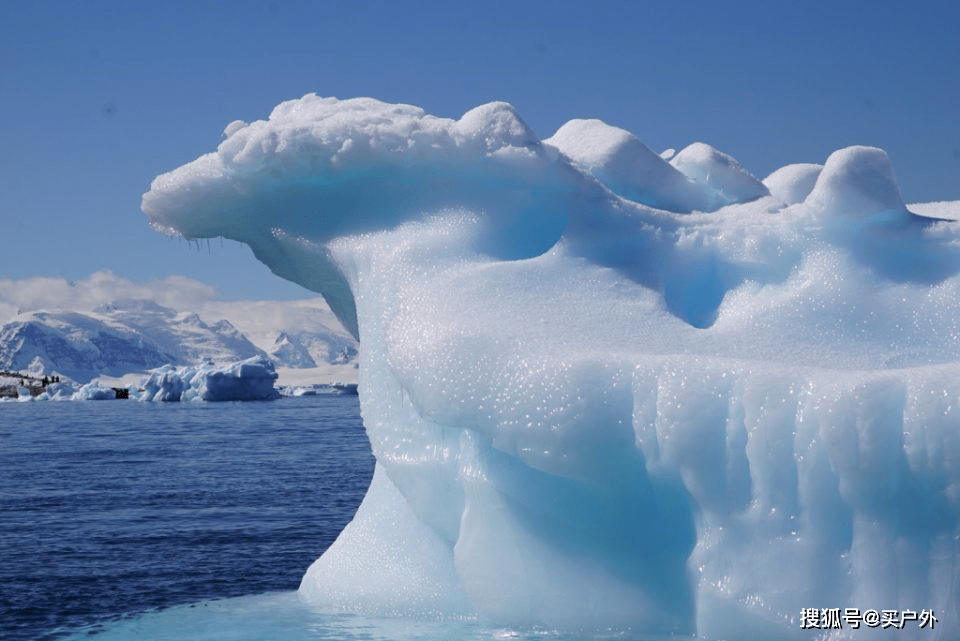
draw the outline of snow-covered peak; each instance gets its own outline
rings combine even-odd
[[[172,317],[176,312],[169,308],[163,306],[151,299],[123,299],[113,301],[96,307],[92,310],[94,313],[107,315],[118,316],[122,315],[131,317],[136,316],[144,317],[153,315],[167,318]]]
[[[268,352],[275,362],[284,366],[291,367],[316,367],[316,363],[305,346],[300,341],[293,337],[288,336],[284,331],[277,336],[272,349]]]
[[[175,356],[156,344],[144,340],[142,334],[133,328],[110,319],[74,312],[50,312],[38,311],[19,315],[0,328],[0,368],[17,371],[27,370],[37,374],[59,374],[79,382],[86,382],[99,375],[112,375],[117,376],[134,371],[144,371],[171,361]]]

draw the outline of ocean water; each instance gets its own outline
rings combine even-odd
[[[214,599],[257,594],[237,603],[279,600],[297,608],[296,590],[306,569],[333,541],[355,512],[372,477],[373,460],[359,415],[358,397],[326,395],[256,403],[145,403],[118,401],[0,403],[0,640],[53,639],[76,633],[85,636],[140,624],[142,612],[155,617],[182,607],[189,611],[227,607]]]
[[[358,508],[372,476],[373,460],[359,414],[358,397],[329,395],[255,403],[145,403],[118,401],[0,403],[0,640],[199,641],[575,641],[617,639],[664,641],[628,630],[594,630],[578,634],[535,627],[512,629],[469,618],[427,620],[322,612],[303,602],[296,591],[306,569],[333,541]]]

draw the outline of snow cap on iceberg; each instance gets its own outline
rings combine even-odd
[[[230,135],[212,152],[155,179],[141,206],[155,229],[192,238],[222,236],[247,243],[274,272],[324,295],[335,314],[356,337],[357,327],[353,298],[340,272],[328,262],[326,268],[305,270],[302,266],[327,252],[321,245],[339,236],[377,231],[440,212],[467,211],[476,224],[464,239],[474,251],[514,259],[541,254],[555,243],[565,227],[568,196],[573,193],[572,175],[563,163],[557,163],[509,105],[497,102],[468,111],[459,121],[428,115],[415,106],[389,104],[368,98],[341,100],[310,95],[278,105],[267,120],[228,128]]]
[[[505,102],[493,102],[470,109],[454,124],[453,131],[460,145],[478,145],[481,152],[494,153],[507,149],[519,150],[538,147],[540,143],[538,138],[520,117],[512,105]]]
[[[813,189],[824,165],[809,163],[798,163],[788,165],[778,169],[764,179],[763,183],[774,198],[787,205],[791,205],[804,201]]]
[[[634,201],[672,211],[685,212],[707,209],[711,204],[707,194],[702,187],[692,181],[640,141],[637,137],[623,129],[609,125],[598,119],[576,119],[565,123],[552,137],[543,141],[555,147],[617,194]]]
[[[711,199],[710,210],[734,203],[742,203],[760,198],[769,194],[767,188],[753,176],[735,159],[707,144],[698,142],[690,145],[679,152],[670,160],[670,164],[693,181],[707,188]]]
[[[906,217],[907,211],[901,196],[892,165],[886,152],[875,147],[853,146],[834,152],[827,160],[817,179],[813,189],[805,201],[807,206],[824,218],[859,218],[864,220],[884,215],[894,215]]]

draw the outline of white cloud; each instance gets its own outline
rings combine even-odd
[[[225,318],[261,348],[267,349],[281,332],[293,333],[306,332],[321,334],[338,334],[343,337],[349,336],[322,297],[315,298],[287,301],[210,301],[195,310],[208,321]]]
[[[0,319],[8,319],[19,312],[43,309],[64,309],[80,311],[88,311],[100,305],[123,299],[151,299],[161,305],[180,311],[195,310],[213,298],[217,292],[209,285],[186,277],[174,275],[144,283],[138,283],[116,275],[107,269],[92,274],[84,280],[74,281],[53,277],[35,277],[17,280],[0,279]]]

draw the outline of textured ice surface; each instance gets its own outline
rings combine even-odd
[[[131,397],[146,401],[234,401],[267,400],[279,398],[279,393],[274,386],[277,376],[273,362],[263,356],[256,356],[239,362],[225,365],[206,364],[194,367],[180,367],[166,366],[156,370],[136,387],[130,390]]]
[[[823,630],[820,638],[955,639],[960,586],[960,254],[957,224],[914,215],[903,203],[885,152],[865,146],[839,150],[820,167],[783,169],[761,183],[730,157],[704,144],[692,144],[665,163],[629,133],[595,121],[573,121],[542,144],[508,104],[496,103],[474,109],[457,121],[429,116],[418,108],[365,99],[341,101],[310,96],[278,105],[267,121],[231,124],[218,150],[156,179],[142,206],[156,228],[192,237],[223,236],[247,242],[272,270],[320,293],[361,342],[360,404],[378,466],[373,484],[354,521],[304,578],[300,594],[329,611],[479,617],[498,623],[741,639],[817,638],[818,630],[800,630],[802,608],[935,610],[938,628]]]

